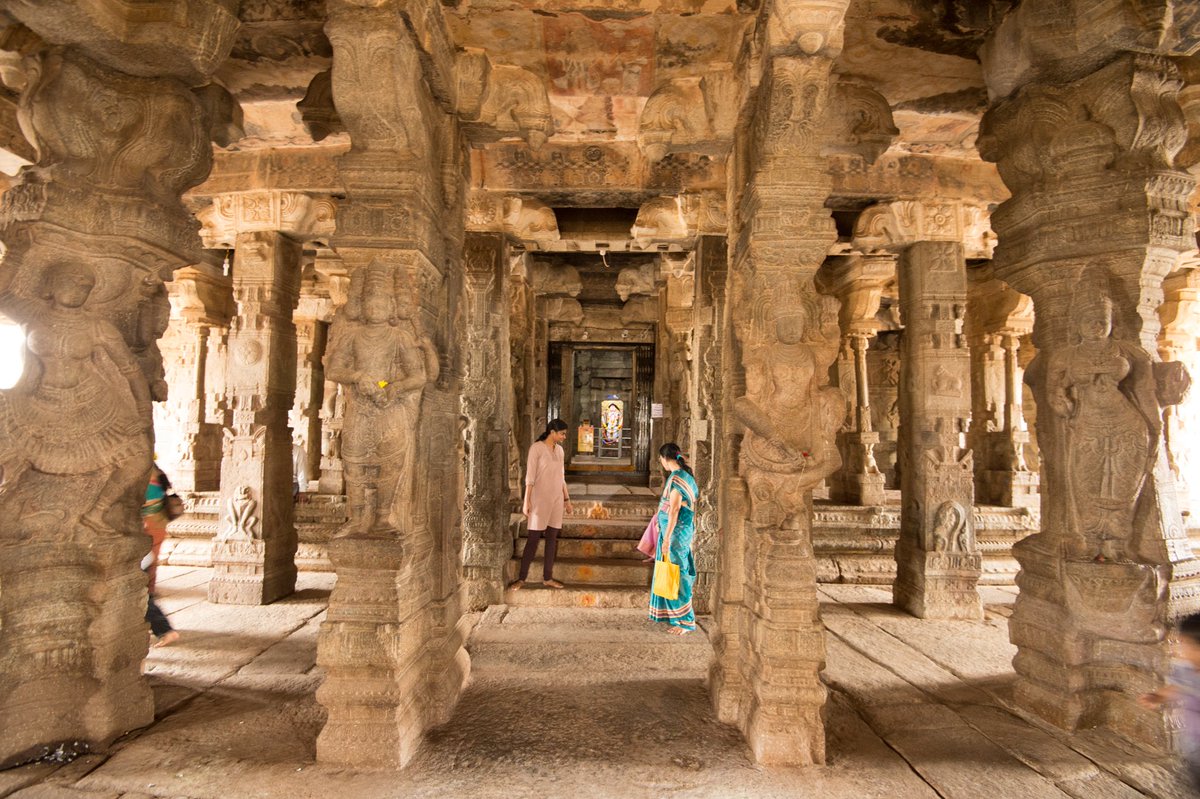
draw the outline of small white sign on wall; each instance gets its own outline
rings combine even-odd
[[[652,403],[651,408],[651,418],[656,419],[663,418],[663,403]]]

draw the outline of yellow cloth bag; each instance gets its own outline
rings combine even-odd
[[[665,560],[655,560],[652,584],[652,594],[665,599],[674,600],[678,598],[680,586],[680,566]]]

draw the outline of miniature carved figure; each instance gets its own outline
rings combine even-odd
[[[966,523],[966,515],[962,506],[954,501],[946,501],[939,506],[935,514],[934,523],[932,531],[933,549],[937,552],[956,552],[968,553],[970,549],[969,532]]]
[[[0,493],[11,492],[27,469],[60,476],[105,472],[109,476],[90,506],[82,508],[79,523],[98,533],[118,532],[109,519],[111,509],[124,496],[142,496],[150,467],[151,396],[140,366],[115,326],[89,313],[85,306],[98,278],[91,267],[78,263],[57,263],[48,268],[42,296],[47,304],[33,303],[18,309],[27,321],[27,354],[25,374],[11,391],[0,392],[0,430],[11,446],[0,465]]]
[[[1065,421],[1065,445],[1068,459],[1069,519],[1080,555],[1098,560],[1117,560],[1127,558],[1126,545],[1132,534],[1134,511],[1152,462],[1151,430],[1134,392],[1123,384],[1137,377],[1130,373],[1149,365],[1145,354],[1112,338],[1112,305],[1110,300],[1094,292],[1077,303],[1074,310],[1074,343],[1053,356],[1047,371],[1047,392],[1051,410]]]
[[[257,507],[257,501],[253,499],[248,486],[243,485],[236,488],[235,495],[226,502],[226,525],[218,536],[218,540],[242,540],[247,541],[259,538],[259,521],[255,514]]]
[[[436,349],[428,338],[420,334],[401,297],[402,273],[376,261],[353,275],[348,302],[336,317],[326,360],[326,378],[345,386],[346,410],[341,444],[350,519],[337,535],[377,533],[394,534],[409,520],[419,411],[425,384],[437,379],[439,364]]]

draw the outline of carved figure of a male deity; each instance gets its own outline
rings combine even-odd
[[[1153,379],[1147,354],[1112,337],[1112,302],[1097,292],[1088,292],[1073,306],[1073,344],[1053,354],[1047,369],[1047,392],[1051,410],[1064,421],[1070,503],[1067,514],[1076,555],[1101,561],[1127,559],[1136,506],[1153,461],[1152,433],[1146,410],[1140,400],[1137,383],[1153,394]]]
[[[395,535],[411,522],[411,508],[420,407],[425,385],[437,379],[439,369],[438,354],[432,342],[420,332],[407,303],[402,299],[405,288],[403,271],[376,260],[352,275],[348,301],[335,318],[325,365],[327,379],[345,386],[346,403],[341,445],[350,520],[336,535]]]

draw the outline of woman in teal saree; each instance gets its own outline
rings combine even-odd
[[[657,512],[659,534],[656,550],[656,560],[667,560],[680,567],[680,584],[678,596],[673,601],[650,593],[649,616],[652,621],[669,623],[672,634],[681,635],[695,631],[695,617],[692,601],[692,593],[696,572],[692,550],[695,530],[695,514],[698,488],[691,470],[676,443],[666,443],[659,449],[660,463],[667,472],[667,478]]]

